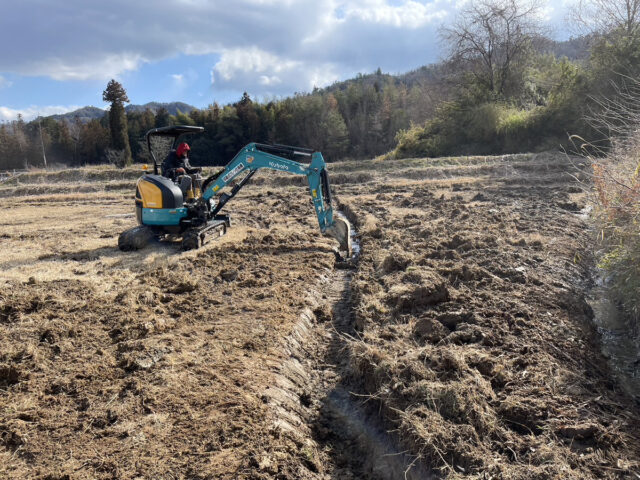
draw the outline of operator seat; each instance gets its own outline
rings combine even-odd
[[[171,169],[171,165],[175,165],[177,158],[176,159],[177,154],[175,149],[171,149],[161,165],[161,173],[164,177],[169,178],[174,182],[177,180],[168,175],[169,170]]]

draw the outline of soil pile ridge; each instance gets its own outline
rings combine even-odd
[[[407,450],[440,469],[447,478],[572,479],[628,478],[638,471],[640,451],[638,406],[614,384],[594,341],[591,310],[584,299],[589,273],[587,225],[578,213],[585,201],[579,187],[556,173],[554,182],[545,172],[532,169],[518,178],[490,177],[468,182],[400,183],[387,176],[388,183],[366,195],[342,197],[362,223],[362,252],[359,269],[353,282],[354,306],[360,339],[349,344],[354,381],[377,407],[390,428],[396,429]]]

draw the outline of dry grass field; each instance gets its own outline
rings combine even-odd
[[[341,208],[356,227],[362,250],[356,263],[336,262],[333,240],[320,237],[308,193],[298,178],[261,173],[227,206],[235,223],[226,236],[196,251],[182,252],[178,242],[159,242],[135,253],[117,250],[117,234],[135,224],[132,214],[135,170],[86,169],[24,175],[0,186],[0,478],[39,479],[332,479],[367,478],[570,479],[639,478],[639,407],[613,380],[599,351],[585,296],[590,286],[589,229],[582,211],[587,198],[576,178],[585,178],[579,165],[552,155],[382,161],[330,164],[329,169]]]

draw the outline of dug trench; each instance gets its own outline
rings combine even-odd
[[[580,165],[549,155],[470,159],[458,165],[431,167],[420,161],[336,165],[340,206],[358,230],[362,248],[357,266],[336,262],[330,240],[319,238],[310,205],[300,200],[302,188],[276,175],[238,197],[234,206],[236,225],[227,236],[197,252],[181,253],[176,245],[164,244],[126,256],[114,248],[117,232],[129,226],[130,194],[113,190],[85,194],[52,192],[17,196],[3,191],[7,213],[0,238],[2,275],[0,315],[0,478],[310,478],[506,478],[635,478],[640,454],[638,405],[617,386],[600,355],[584,296],[589,286],[589,230],[580,212],[587,199],[576,179],[584,178]],[[33,210],[55,203],[56,209]]]
[[[422,479],[435,478],[419,458],[401,451],[398,439],[386,430],[384,423],[362,398],[351,391],[361,384],[353,381],[351,374],[349,344],[355,337],[351,282],[360,252],[358,248],[350,260],[339,259],[335,268],[322,277],[316,291],[309,292],[308,306],[302,313],[292,333],[285,341],[286,352],[290,357],[278,368],[275,385],[266,393],[268,400],[277,410],[278,425],[295,434],[302,435],[301,442],[306,441],[313,445],[328,477],[338,479],[362,478],[383,479]],[[355,218],[349,208],[347,217],[352,226]]]
[[[179,243],[163,242],[132,254],[117,251],[117,234],[130,226],[130,196],[125,193],[63,194],[40,188],[38,195],[7,195],[2,233],[0,312],[0,478],[350,478],[360,478],[390,462],[366,463],[353,429],[326,442],[320,428],[332,431],[334,422],[326,423],[329,415],[321,411],[328,388],[339,383],[334,362],[344,341],[333,325],[349,332],[349,284],[353,270],[337,269],[332,241],[319,237],[310,205],[298,201],[300,189],[258,187],[235,203],[235,225],[225,237],[197,251],[181,253]],[[394,453],[378,439],[378,454]],[[287,216],[277,214],[286,206]]]
[[[359,221],[363,252],[351,288],[357,338],[349,342],[350,375],[361,384],[353,393],[370,398],[388,429],[394,431],[403,449],[448,478],[570,479],[601,478],[635,478],[639,473],[638,403],[617,384],[599,351],[592,310],[584,299],[590,287],[592,236],[581,210],[587,201],[585,165],[559,157],[551,165],[523,170],[506,162],[502,175],[428,182],[394,182],[391,175],[364,194],[356,188],[341,197]]]

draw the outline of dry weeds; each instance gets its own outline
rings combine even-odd
[[[0,225],[0,477],[53,479],[114,478],[373,478],[373,472],[352,473],[348,465],[367,456],[334,438],[321,414],[314,430],[319,438],[300,438],[305,429],[286,410],[293,401],[316,409],[331,392],[317,391],[299,399],[286,397],[278,409],[270,401],[278,396],[278,372],[290,353],[283,339],[296,335],[300,312],[309,308],[307,297],[335,266],[330,241],[319,237],[306,192],[282,176],[266,175],[260,187],[247,187],[232,206],[236,223],[227,236],[199,251],[183,253],[177,244],[164,243],[127,255],[115,248],[119,232],[133,224],[131,192],[122,178],[122,189],[106,191],[101,183],[114,180],[101,170],[85,182],[98,191],[81,194],[68,187],[67,173],[54,181],[3,187],[3,212]],[[446,478],[543,479],[628,478],[639,471],[638,406],[618,390],[594,344],[589,309],[583,298],[588,281],[585,220],[577,214],[585,199],[568,180],[578,171],[545,154],[537,157],[459,159],[455,169],[438,160],[432,169],[426,159],[334,165],[342,176],[339,193],[346,214],[358,223],[363,253],[351,286],[355,332],[329,351],[348,359],[316,358],[317,367],[342,380],[355,399],[379,417],[413,459],[436,467]],[[314,314],[328,335],[335,334],[331,309],[319,292]],[[30,195],[15,196],[28,186]],[[303,384],[306,373],[295,371]]]
[[[356,324],[361,333],[350,348],[353,377],[360,382],[359,394],[369,398],[409,452],[436,466],[446,478],[563,479],[630,478],[639,473],[638,405],[614,384],[594,341],[590,309],[583,297],[589,280],[588,227],[579,213],[587,198],[575,184],[567,181],[571,175],[586,176],[558,158],[553,164],[527,165],[525,169],[506,166],[475,182],[440,184],[438,190],[430,181],[377,186],[366,196],[341,196],[356,218],[375,218],[376,227],[362,229],[362,256],[353,284]]]
[[[40,196],[11,196],[4,199],[0,248],[1,286],[0,295],[0,385],[0,478],[270,478],[277,474],[292,478],[315,478],[324,467],[309,461],[308,446],[293,434],[276,427],[277,420],[264,395],[273,384],[274,373],[284,358],[282,342],[296,323],[309,287],[334,264],[330,241],[317,237],[311,205],[291,194],[256,189],[236,201],[237,224],[225,238],[196,252],[182,252],[179,243],[162,243],[138,252],[124,254],[117,249],[117,234],[133,224],[131,194],[50,194],[45,188]]]

